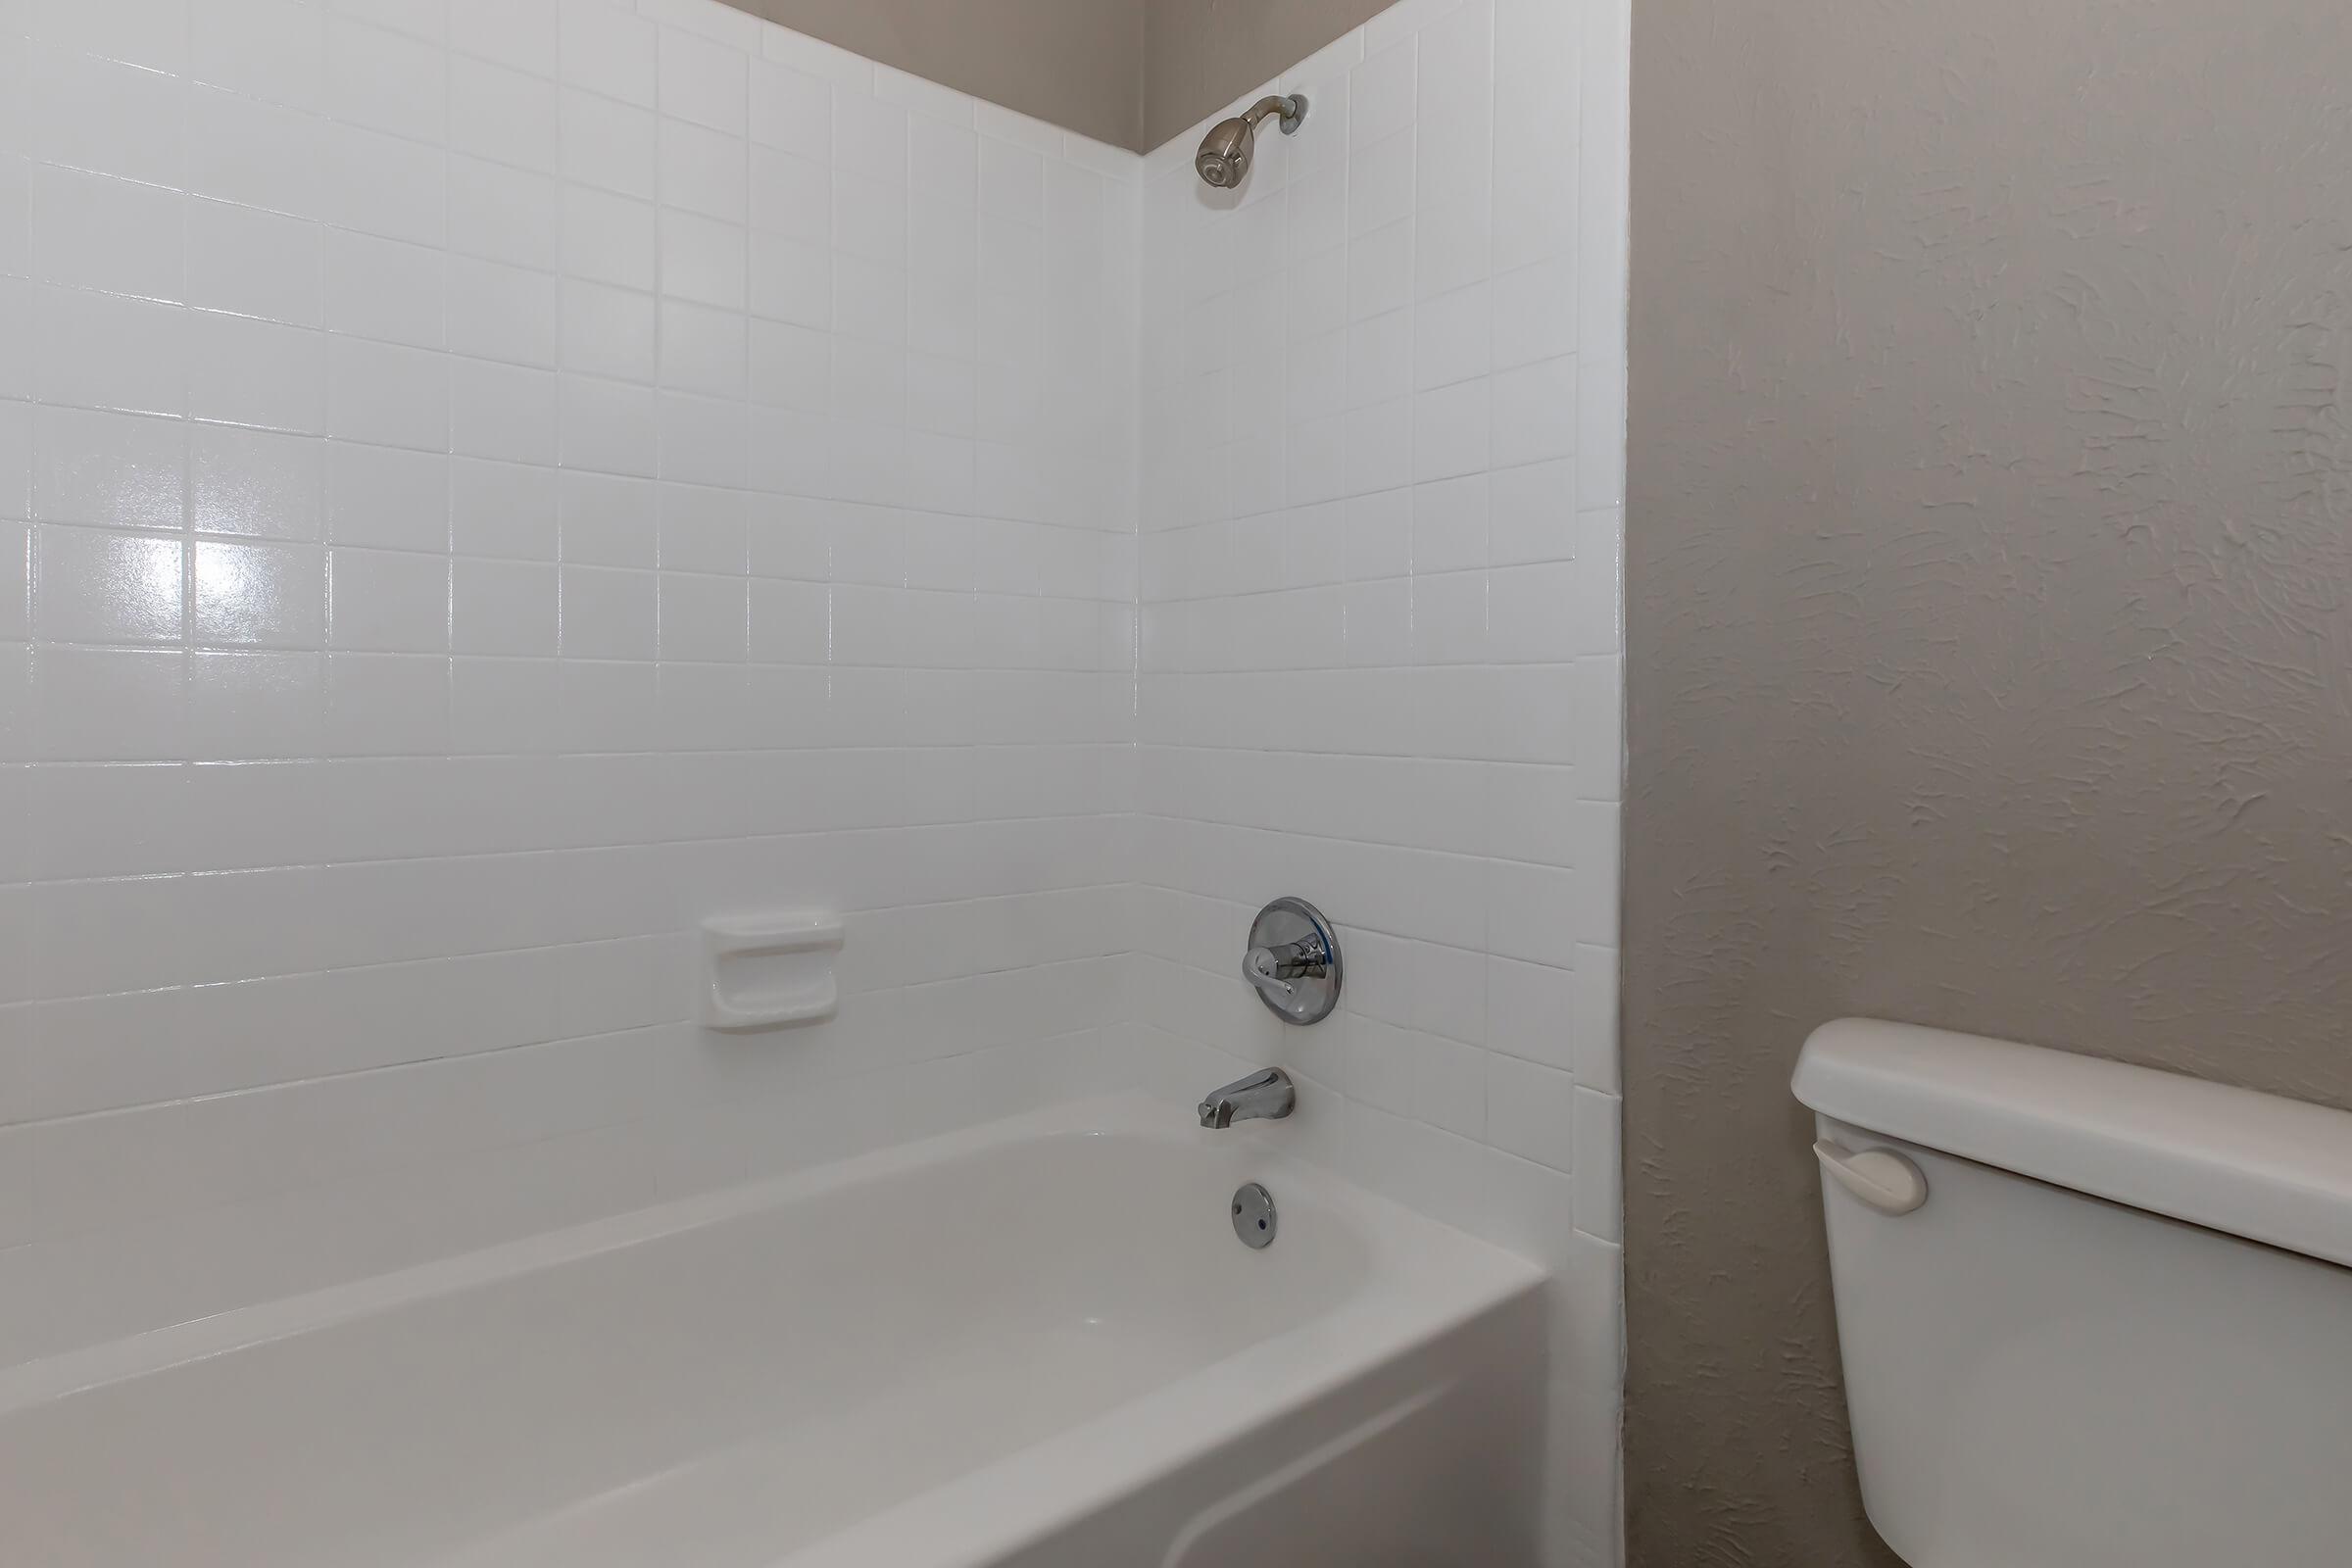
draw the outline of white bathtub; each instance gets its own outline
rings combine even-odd
[[[662,1565],[682,1568],[1117,1568],[1153,1563],[1202,1568],[1516,1568],[1534,1561],[1544,1370],[1538,1271],[1531,1264],[1283,1158],[1280,1123],[1205,1134],[1160,1102],[1120,1099],[1068,1107],[0,1372],[0,1562],[54,1568],[344,1568]],[[1228,1198],[1250,1178],[1273,1190],[1281,1223],[1271,1249],[1246,1250],[1231,1231]]]

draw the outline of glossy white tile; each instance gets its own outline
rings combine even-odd
[[[1233,948],[1257,903],[1283,891],[1313,897],[1338,923],[1348,956],[1345,1046],[1302,1046],[1295,1058],[1319,1092],[1356,1106],[1341,1160],[1370,1184],[1562,1267],[1578,1247],[1579,1311],[1615,1280],[1616,1179],[1616,779],[1621,769],[1619,509],[1624,272],[1597,278],[1587,251],[1622,242],[1622,217],[1585,205],[1624,138],[1583,135],[1588,102],[1625,74],[1623,35],[1547,0],[1405,0],[1288,76],[1318,104],[1260,192],[1204,201],[1179,145],[1145,160],[1139,596],[1135,942],[1160,979],[1138,984],[1135,1009],[1154,1038],[1251,1059],[1277,1043],[1234,1044],[1254,1006],[1232,972]],[[1565,1475],[1553,1509],[1582,1543],[1615,1539],[1613,1463]],[[1559,1430],[1587,1431],[1601,1400],[1564,1383],[1551,1401]],[[1254,344],[1283,346],[1271,396],[1243,395]],[[1315,693],[1274,717],[1245,698],[1270,681]],[[1620,393],[1588,410],[1585,360]],[[1339,583],[1335,632],[1316,591]],[[1596,1364],[1613,1389],[1614,1328]]]
[[[1623,278],[1578,206],[1609,183],[1605,65],[1545,105],[1514,48],[1573,71],[1585,24],[1528,0],[1402,5],[1298,69],[1319,109],[1236,205],[1202,204],[1180,158],[1166,172],[720,8],[682,0],[489,0],[466,7],[173,0],[167,24],[128,47],[50,6],[39,43],[118,95],[41,98],[58,121],[33,162],[0,156],[0,263],[30,342],[0,387],[0,729],[25,767],[40,880],[21,889],[55,965],[0,986],[0,1022],[38,1066],[16,1119],[131,1111],[137,1135],[56,1146],[76,1184],[24,1218],[0,1196],[0,1241],[52,1258],[62,1339],[145,1326],[544,1224],[554,1209],[500,1185],[599,1169],[527,1151],[601,1129],[613,1091],[730,1101],[752,1117],[831,1095],[824,1065],[888,1048],[921,1066],[1042,1031],[1056,1015],[1039,971],[1120,954],[1085,1004],[1176,1048],[1273,1049],[1229,970],[1247,913],[1276,891],[1318,897],[1356,946],[1345,1046],[1307,1047],[1300,1070],[1365,1116],[1333,1154],[1385,1190],[1430,1170],[1439,1209],[1512,1160],[1506,1229],[1611,1236],[1613,1152],[1619,502],[1613,455]],[[675,945],[701,912],[791,893],[850,912],[857,983],[884,1010],[819,1027],[808,1063],[694,1040]],[[436,1218],[398,1246],[363,1187],[436,1179],[462,1123],[484,1219]],[[150,1257],[161,1234],[222,1237],[217,1264],[166,1291],[66,1259]],[[297,1268],[260,1242],[293,1191],[350,1243]],[[1307,680],[1319,699],[1294,723],[1236,697],[1269,681]],[[565,1213],[620,1207],[636,1189],[583,1181]],[[872,1142],[891,1120],[839,1102]]]

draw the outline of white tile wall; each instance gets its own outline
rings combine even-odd
[[[1284,77],[1315,106],[1298,139],[1265,132],[1250,185],[1218,196],[1190,173],[1191,134],[1140,161],[700,0],[0,1],[0,1363],[999,1113],[1035,1087],[1143,1082],[1188,1100],[1221,1074],[1279,1059],[1307,1080],[1298,1140],[1366,1181],[1556,1269],[1554,1563],[1615,1560],[1619,1374],[1615,964],[1628,24],[1625,0],[1405,0]],[[850,913],[840,1018],[780,1040],[707,1036],[689,1025],[693,921],[721,907],[816,901]],[[1314,898],[1345,933],[1348,1005],[1316,1030],[1284,1029],[1233,974],[1249,912],[1281,892]]]
[[[1122,808],[1132,731],[1138,162],[702,1],[76,0],[0,7],[0,1363],[1003,1111],[1044,1070],[1102,1083],[1122,1075]],[[808,901],[850,914],[839,1018],[782,1038],[711,1037],[689,1026],[693,921],[718,908]]]
[[[1405,1201],[1537,1256],[1556,1269],[1551,1560],[1582,1565],[1618,1560],[1619,1207],[1616,1032],[1627,33],[1626,0],[1404,0],[1272,85],[1308,94],[1311,113],[1297,138],[1261,133],[1255,170],[1241,192],[1211,192],[1188,167],[1198,128],[1146,158],[1136,891],[1137,1010],[1151,1070],[1174,1093],[1271,1060],[1304,1078],[1300,1135],[1324,1157]],[[1284,1027],[1236,976],[1243,933],[1256,905],[1287,892],[1313,899],[1340,927],[1348,975],[1340,1014],[1310,1030]]]

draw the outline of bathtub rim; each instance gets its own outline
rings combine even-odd
[[[391,1271],[0,1368],[0,1421],[72,1396],[741,1218],[1016,1143],[1118,1136],[1225,1156],[1239,1147],[1276,1189],[1306,1190],[1360,1235],[1368,1256],[1364,1277],[1334,1304],[1117,1405],[905,1498],[776,1559],[798,1568],[888,1561],[943,1567],[983,1563],[1063,1527],[1112,1499],[1324,1396],[1378,1367],[1540,1291],[1547,1274],[1523,1256],[1424,1216],[1283,1150],[1280,1123],[1211,1134],[1190,1124],[1191,1108],[1134,1091],[1074,1101]]]
[[[989,1568],[1184,1469],[1402,1360],[1521,1306],[1541,1313],[1546,1271],[1523,1257],[1341,1182],[1340,1186],[1414,1222],[1407,1236],[1425,1226],[1462,1244],[1463,1254],[1397,1256],[1388,1248],[1365,1288],[1331,1310],[1199,1367],[1166,1384],[931,1488],[772,1560],[770,1568]],[[1530,1378],[1546,1380],[1546,1348],[1540,1326],[1526,1336]],[[1427,1385],[1393,1408],[1424,1403],[1441,1389]],[[1436,1281],[1410,1272],[1416,1267],[1446,1275]]]

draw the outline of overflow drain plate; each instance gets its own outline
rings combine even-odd
[[[1276,1235],[1277,1217],[1273,1198],[1264,1186],[1251,1181],[1237,1189],[1231,1202],[1232,1223],[1237,1236],[1247,1247],[1260,1250],[1271,1245]]]

